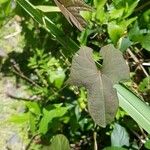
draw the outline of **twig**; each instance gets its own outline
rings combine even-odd
[[[26,147],[25,146],[25,150],[29,150],[30,147],[33,141],[39,134],[35,134],[30,140]]]
[[[145,69],[142,65],[140,61],[138,59],[133,53],[130,49],[127,49],[127,51],[135,62],[136,62],[143,71],[146,76],[149,77],[149,75]]]
[[[94,143],[94,150],[98,150],[97,141],[97,133],[95,132],[93,133]]]
[[[150,61],[149,63],[143,62],[142,65],[145,66],[150,67]]]
[[[148,140],[148,136],[145,134],[143,129],[139,126],[139,128],[142,134],[146,140]]]
[[[61,49],[60,52],[60,53],[64,59],[66,64],[69,66],[71,66],[71,64],[68,60],[68,59],[64,54]]]
[[[136,9],[135,10],[134,12],[138,12],[139,11],[145,7],[149,5],[150,5],[150,1],[148,1],[148,2],[142,5]]]
[[[33,85],[40,87],[40,85],[39,85],[35,82],[24,75],[21,71],[19,67],[14,60],[11,60],[11,61],[13,65],[12,64],[13,70],[12,71],[16,74],[18,75],[23,79],[27,81]]]
[[[20,97],[16,97],[16,96],[9,93],[6,93],[8,97],[12,98],[13,99],[17,100],[30,101],[40,101],[37,99],[33,99]]]

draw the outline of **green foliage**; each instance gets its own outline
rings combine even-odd
[[[146,104],[135,95],[131,92],[125,88],[124,88],[120,85],[115,85],[116,90],[117,89],[120,105],[125,111],[129,113],[132,118],[134,118],[135,121],[141,126],[149,133],[150,133],[150,127],[149,129],[150,124],[150,120],[147,114],[149,114],[150,109],[148,105]],[[132,98],[132,102],[131,100]]]
[[[13,12],[13,7],[15,6],[12,6],[16,4],[10,0],[0,0],[0,28],[2,24],[6,22],[4,21],[7,21],[10,16],[11,16]]]
[[[54,150],[70,150],[70,147],[68,139],[63,135],[59,134],[61,135],[57,135],[52,138],[51,144],[49,148],[49,149]]]
[[[129,136],[126,130],[125,129],[125,128],[118,124],[115,124],[113,132],[111,134],[111,145],[113,146],[120,147],[125,146],[129,146]]]
[[[7,121],[17,124],[22,124],[28,122],[29,118],[29,113],[23,113],[25,114],[14,115]]]
[[[149,51],[150,51],[149,41],[150,39],[150,33],[149,35],[148,30],[144,30],[146,31],[144,33],[142,29],[141,31],[140,29],[137,22],[136,22],[132,29],[130,30],[129,34],[129,38],[134,42],[140,43],[142,46],[144,48]]]
[[[130,149],[149,148],[148,136],[146,132],[150,133],[149,127],[150,123],[148,115],[150,111],[148,103],[143,102],[136,96],[122,85],[118,84],[122,79],[129,78],[129,70],[125,63],[122,55],[124,55],[130,66],[130,73],[135,75],[125,84],[143,99],[145,94],[149,93],[149,77],[145,78],[145,75],[140,68],[141,62],[149,59],[149,32],[150,28],[149,19],[149,4],[142,0],[114,0],[110,1],[104,0],[71,1],[67,1],[57,0],[53,1],[41,0],[37,1],[31,0],[17,0],[18,5],[14,11],[21,18],[19,23],[22,27],[22,34],[25,38],[25,46],[22,53],[10,53],[4,64],[4,70],[12,64],[7,63],[12,59],[16,60],[16,65],[20,66],[20,70],[17,74],[17,86],[21,84],[25,84],[29,98],[17,98],[22,100],[26,100],[23,105],[25,105],[24,112],[12,115],[8,121],[27,127],[29,136],[32,140],[31,149],[70,149],[69,142],[72,149],[92,149],[98,147],[98,149],[125,150],[121,146],[126,145]],[[6,5],[12,1],[4,0],[0,0],[0,16],[2,24],[6,23],[8,17],[13,15],[12,8]],[[79,85],[85,86],[88,90],[71,86],[67,86],[65,81],[68,80],[72,58],[73,57],[70,78]],[[140,59],[138,65],[136,61],[132,63],[133,58],[129,56],[127,49],[129,49]],[[79,45],[85,45],[91,48],[85,48],[85,56]],[[107,127],[102,129],[94,123],[89,114],[90,114],[96,123]],[[120,107],[116,116],[116,110],[118,106],[117,95],[119,100]],[[113,124],[105,125],[113,120],[119,124]],[[149,68],[145,66],[145,69],[149,75]],[[39,140],[33,138],[38,135]],[[112,88],[115,83],[116,90]],[[88,84],[93,82],[93,87]],[[140,69],[141,74],[136,73]],[[94,56],[90,50],[93,49]],[[142,139],[136,140],[137,138],[142,137]],[[111,43],[113,45],[104,46]],[[106,146],[112,145],[111,148]],[[138,78],[138,82],[134,81]],[[99,50],[101,55],[99,57]],[[132,118],[137,122],[135,123]],[[145,131],[141,130],[142,127]],[[38,148],[33,145],[39,146]],[[124,53],[119,52],[120,50]]]
[[[36,50],[33,56],[29,59],[29,63],[28,65],[30,68],[35,70],[36,74],[34,77],[35,78],[37,78],[39,84],[48,88],[49,85],[53,84],[53,86],[59,89],[60,89],[64,81],[65,77],[65,73],[62,67],[61,66],[59,61],[55,58],[48,54],[44,54],[44,51],[42,50]]]
[[[43,109],[43,116],[39,124],[39,133],[45,134],[46,133],[47,133],[49,128],[48,127],[49,123],[52,123],[52,120],[56,118],[60,118],[64,116],[64,115],[67,111],[68,108],[64,107],[56,106],[58,107],[51,109],[53,110],[49,109],[51,110],[47,109],[49,110]]]
[[[145,77],[141,83],[140,82],[138,89],[139,87],[139,91],[144,92],[149,92],[150,90],[150,77],[146,77],[146,79]]]
[[[145,148],[150,149],[150,140],[147,140],[145,144],[144,143]]]

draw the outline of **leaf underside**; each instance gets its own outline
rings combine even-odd
[[[103,67],[102,70],[98,70],[93,59],[92,58],[92,49],[88,47],[81,47],[77,54],[73,57],[72,65],[71,70],[70,77],[68,81],[70,85],[71,84],[78,86],[83,86],[87,89],[88,93],[88,106],[89,112],[96,124],[101,125],[99,126],[105,127],[108,123],[112,122],[116,113],[118,106],[118,100],[116,91],[113,87],[113,84],[123,79],[128,78],[128,70],[129,70],[124,61],[122,61],[123,58],[119,51],[115,49],[114,47],[110,45],[107,46],[103,48],[102,48],[101,52],[104,59],[103,63]],[[113,58],[108,61],[107,58],[111,57],[109,56],[113,57],[115,56],[118,61],[120,67],[121,66],[123,67],[122,68],[117,69],[117,65],[115,68],[116,63],[113,64],[114,59]],[[118,75],[118,71],[119,71],[125,68],[126,72],[124,75]],[[108,68],[109,70],[106,69]]]
[[[86,4],[83,0],[54,0],[54,1],[56,4],[60,9],[62,13],[71,25],[73,24],[81,31],[86,27],[87,23],[84,19],[80,14],[80,11],[91,11],[92,9],[91,7]]]

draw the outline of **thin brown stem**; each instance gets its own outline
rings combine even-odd
[[[37,134],[33,136],[30,140],[25,149],[25,150],[29,150],[30,147],[33,141],[39,134]]]
[[[23,79],[32,84],[33,85],[40,87],[37,83],[25,76],[20,69],[17,63],[13,60],[11,60],[12,64],[13,71],[12,69],[12,71]]]
[[[8,97],[12,98],[13,99],[17,100],[30,101],[39,101],[39,99],[34,99],[28,98],[18,97],[9,93],[6,93]]]
[[[148,3],[145,3],[136,9],[135,10],[134,12],[137,12],[143,9],[147,6],[150,5],[150,1],[146,2]]]
[[[138,59],[130,49],[127,49],[127,51],[135,62],[135,64],[136,62],[143,71],[146,76],[149,77],[149,75],[145,69],[142,65],[140,61]]]

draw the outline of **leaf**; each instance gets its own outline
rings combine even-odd
[[[30,112],[29,113],[29,128],[32,134],[34,134],[36,132],[37,124],[37,117]]]
[[[128,150],[126,148],[116,147],[107,147],[102,150]]]
[[[10,0],[0,0],[0,4],[2,4],[8,2]]]
[[[103,64],[104,63],[102,71],[98,70],[92,58],[92,49],[88,47],[81,47],[77,54],[73,58],[70,77],[68,81],[71,85],[72,84],[79,86],[83,86],[87,89],[88,93],[88,106],[89,112],[95,122],[96,123],[101,126],[104,127],[113,120],[114,117],[116,113],[118,106],[117,96],[116,92],[113,88],[113,83],[115,83],[120,80],[126,78],[127,76],[126,74],[122,75],[122,69],[127,69],[125,68],[127,67],[124,68],[125,62],[123,62],[120,52],[116,50],[116,52],[112,53],[112,47],[113,46],[109,45],[101,49],[104,60]],[[116,58],[115,62],[113,62],[115,57]],[[119,68],[117,71],[118,66],[117,66],[119,63]],[[116,72],[121,70],[121,72]],[[111,56],[112,58],[109,57]]]
[[[44,12],[60,12],[60,9],[58,7],[54,6],[49,6],[43,5],[40,5],[36,6],[36,8]]]
[[[114,87],[116,88],[119,100],[119,106],[123,108],[139,125],[149,133],[150,133],[150,118],[148,114],[150,114],[150,107],[144,102],[135,95],[130,91],[124,87],[118,84],[117,83]]]
[[[57,40],[64,48],[63,54],[64,52],[65,56],[69,56],[70,58],[70,55],[74,54],[79,48],[79,47],[71,38],[64,34],[64,32],[63,32],[58,28],[57,27],[53,21],[49,19],[46,15],[42,14],[41,12],[37,10],[35,6],[31,4],[28,0],[17,0],[16,2],[28,13],[31,17],[41,25],[44,26],[45,29],[54,36]],[[66,48],[67,51],[65,51]]]
[[[116,44],[119,39],[123,34],[124,32],[124,28],[123,27],[118,25],[114,22],[109,22],[108,27],[108,32],[110,37],[114,44],[115,43]]]
[[[29,113],[22,113],[24,114],[12,115],[8,120],[8,122],[11,122],[17,124],[23,124],[28,122],[29,120]]]
[[[141,44],[141,46],[147,50],[148,51],[150,51],[150,44],[149,43],[150,39],[150,35],[147,30],[144,34],[140,29],[137,22],[136,22],[132,29],[131,29],[129,33],[129,37],[133,42],[137,42]]]
[[[144,78],[142,82],[140,82],[138,89],[139,87],[139,91],[143,92],[147,92],[150,91],[150,76],[145,78]]]
[[[150,34],[146,34],[148,35],[143,35],[143,37],[141,41],[141,43],[142,47],[146,49],[148,51],[150,51]]]
[[[41,115],[41,110],[39,104],[36,102],[26,102],[26,106],[28,107],[29,111],[33,113],[33,114],[40,115]]]
[[[56,4],[60,9],[63,14],[70,24],[72,25],[72,22],[81,32],[84,29],[87,24],[83,17],[78,13],[81,11],[90,11],[92,10],[90,6],[89,6],[82,0],[54,0],[54,1]]]
[[[59,134],[53,137],[53,138],[49,149],[52,150],[70,150],[70,147],[68,139],[63,135],[61,134]]]
[[[114,19],[121,18],[122,17],[124,12],[124,8],[119,8],[121,9],[113,9],[108,13],[110,13],[109,17],[110,15],[110,19]]]
[[[115,47],[111,45],[106,45],[108,46],[104,46],[101,50],[101,53],[104,60],[103,63],[102,73],[104,74],[109,78],[110,78],[113,83],[114,84],[118,83],[118,81],[122,80],[129,79],[129,68],[125,62],[124,58],[123,58],[122,54],[119,50],[115,49]]]
[[[123,38],[120,38],[118,45],[119,49],[123,52],[125,52],[127,49],[128,48],[130,47],[132,43],[129,39],[130,38],[126,38],[122,37]]]
[[[147,140],[145,144],[144,145],[145,148],[150,149],[150,140]]]
[[[134,17],[127,20],[124,20],[120,22],[112,21],[108,23],[108,32],[110,37],[114,44],[116,44],[120,38],[124,35],[125,32],[127,32],[127,27],[138,18]]]
[[[52,110],[43,109],[43,117],[40,122],[39,127],[39,132],[45,134],[48,130],[48,126],[51,121],[55,118],[59,118],[63,116],[64,116],[68,109],[67,107],[60,107],[56,108]]]
[[[114,146],[122,147],[123,146],[129,146],[129,136],[126,130],[125,129],[125,128],[118,124],[115,124],[114,130],[113,131],[111,135],[111,145]]]

